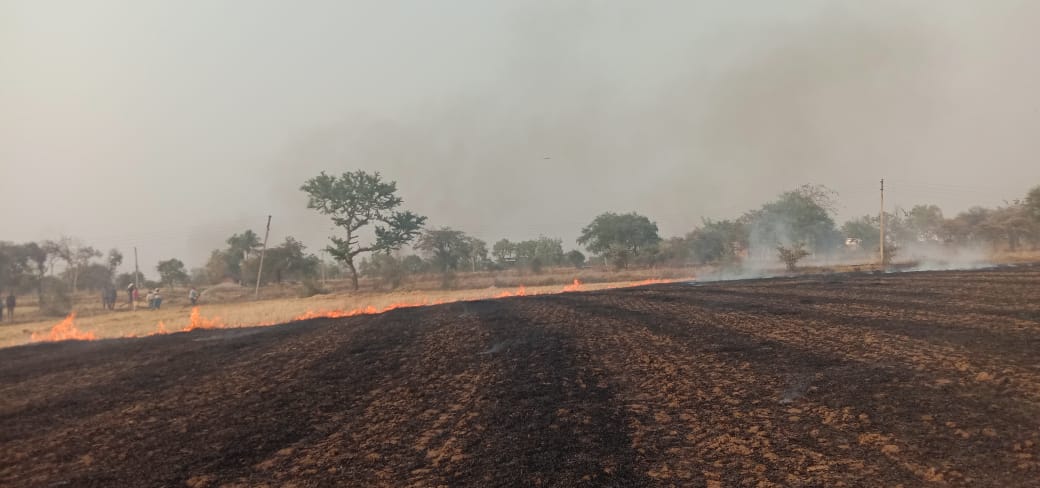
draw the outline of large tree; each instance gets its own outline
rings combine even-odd
[[[606,256],[614,261],[617,267],[626,267],[630,259],[637,256],[642,252],[655,246],[660,240],[657,225],[647,217],[634,213],[620,214],[608,212],[597,216],[590,224],[583,228],[577,243],[586,247],[589,251]]]
[[[789,246],[801,243],[813,252],[824,251],[835,248],[841,243],[841,237],[831,216],[836,206],[836,195],[821,185],[805,185],[795,190],[783,193],[775,200],[764,205],[760,209],[749,212],[741,219],[749,228],[749,246],[755,251],[772,254],[777,246]]]
[[[313,278],[319,274],[320,261],[316,256],[305,252],[306,248],[303,243],[288,235],[283,243],[267,250],[261,277],[261,283],[275,282],[280,283],[284,280],[290,280],[301,281],[308,278]],[[251,276],[255,276],[259,265],[259,256],[253,256],[242,266],[242,272]]]
[[[101,252],[90,246],[85,245],[77,239],[63,236],[57,241],[43,241],[42,250],[46,253],[51,274],[53,274],[54,261],[59,259],[66,264],[66,272],[74,291],[77,290],[78,279],[82,269],[89,265],[93,258],[102,256]]]
[[[1027,213],[1035,222],[1040,223],[1040,186],[1036,186],[1029,191],[1024,201],[1024,205]]]
[[[461,262],[467,261],[472,252],[471,244],[472,239],[463,232],[445,227],[435,230],[425,230],[414,247],[424,253],[441,274],[442,278],[442,286],[446,288],[450,285],[452,275]]]
[[[732,262],[737,259],[738,252],[747,246],[748,232],[746,226],[742,222],[731,220],[724,220],[714,221],[710,219],[703,219],[701,226],[686,235],[685,240],[689,248],[690,254],[693,261],[700,264]]]
[[[183,262],[178,259],[174,258],[164,261],[160,261],[157,266],[157,270],[160,276],[160,280],[164,285],[172,288],[178,283],[187,283],[190,278]]]
[[[544,266],[557,266],[563,263],[564,259],[564,253],[562,245],[562,239],[544,236],[540,236],[536,239],[532,239],[519,242],[514,245],[515,258],[518,265],[524,266],[529,268],[534,272],[539,273]]]
[[[262,244],[259,235],[249,229],[240,234],[234,234],[226,240],[228,247],[225,252],[225,256],[229,270],[237,282],[244,285],[247,275],[242,271],[242,267],[251,256],[258,255]]]
[[[114,274],[117,269],[122,263],[124,258],[121,252],[117,249],[114,248],[109,250],[107,257],[108,269]]]
[[[43,279],[47,270],[47,262],[48,256],[46,250],[41,246],[34,242],[30,242],[23,245],[23,250],[28,262],[32,265],[31,268],[34,268],[35,274],[34,280],[36,285],[37,296],[40,303],[43,303]]]
[[[865,216],[850,220],[844,223],[841,230],[845,237],[856,240],[860,249],[865,252],[873,252],[879,249],[880,238],[879,223],[879,218],[875,215],[863,215]]]
[[[335,225],[344,233],[344,237],[330,236],[332,244],[326,248],[332,256],[345,264],[351,273],[353,288],[358,290],[358,273],[354,262],[358,255],[369,252],[396,250],[413,241],[419,234],[427,218],[408,211],[398,211],[403,201],[396,193],[396,182],[383,180],[380,174],[358,170],[344,173],[340,176],[329,175],[324,172],[306,182],[301,188],[308,196],[308,207],[329,216]],[[374,226],[375,240],[368,244],[361,244],[361,232],[370,225]]]
[[[914,238],[919,241],[929,242],[941,240],[942,231],[945,221],[941,208],[936,205],[915,205],[910,211],[906,213],[906,225],[913,234]]]
[[[471,271],[475,272],[479,269],[483,269],[488,261],[488,250],[486,242],[476,237],[467,237],[468,250],[468,254],[465,259],[470,263]]]
[[[20,286],[25,276],[31,276],[31,267],[23,246],[11,243],[0,241],[0,292],[14,289]]]
[[[506,239],[501,239],[493,245],[491,253],[500,265],[506,265],[516,262],[517,245]]]

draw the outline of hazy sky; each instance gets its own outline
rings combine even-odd
[[[994,206],[1040,183],[1040,5],[1029,1],[572,1],[128,1],[0,1],[0,240],[23,241],[72,235],[101,248],[139,246],[142,268],[153,275],[156,260],[177,257],[196,267],[231,234],[250,227],[261,233],[266,215],[273,214],[272,242],[293,234],[317,252],[328,233],[328,221],[306,209],[300,184],[320,171],[371,170],[397,182],[407,207],[429,217],[429,225],[458,227],[488,241],[559,235],[570,248],[582,226],[602,211],[639,211],[657,221],[664,235],[684,234],[704,218],[730,218],[802,183],[822,183],[841,193],[842,219],[877,211],[877,179],[886,178],[890,205],[940,204],[949,215],[975,204]]]

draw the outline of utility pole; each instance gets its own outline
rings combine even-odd
[[[267,221],[264,240],[259,263],[256,283],[255,294],[255,298],[258,298],[259,292],[260,281],[262,272],[263,265],[270,228],[271,218],[269,214]]]
[[[881,179],[880,196],[880,250],[881,268],[884,269],[886,264],[885,257],[885,227],[884,194],[884,179]]]
[[[136,246],[134,248],[134,259],[135,265],[134,282],[135,288],[139,289],[139,275],[138,258],[138,254]]]
[[[134,283],[134,292],[138,292],[139,288],[139,279],[138,254],[136,246],[134,246],[134,260],[135,264]],[[136,300],[132,294],[130,298],[131,304],[131,309],[136,312]]]
[[[322,285],[326,285],[326,271],[325,254],[326,250],[322,249],[321,254],[321,277]]]

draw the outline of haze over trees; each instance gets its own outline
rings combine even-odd
[[[759,209],[746,213],[743,219],[748,225],[750,250],[753,254],[757,248],[771,253],[773,248],[780,246],[788,247],[798,245],[805,246],[810,252],[824,252],[837,246],[843,240],[831,216],[836,210],[836,194],[823,186],[805,185],[795,190],[782,193],[777,199],[765,204]]]
[[[879,216],[873,213],[848,220],[838,227],[833,218],[838,196],[822,186],[807,185],[782,193],[758,207],[731,219],[706,219],[684,236],[660,237],[656,224],[646,215],[603,213],[583,228],[578,242],[588,254],[576,249],[565,251],[562,239],[546,236],[517,241],[501,238],[492,246],[458,228],[422,228],[426,218],[399,209],[402,203],[392,182],[385,182],[378,174],[354,172],[338,178],[322,174],[305,184],[310,206],[331,217],[346,236],[333,236],[328,250],[345,266],[355,288],[361,275],[371,278],[377,287],[394,290],[413,277],[435,272],[444,287],[452,286],[457,273],[488,272],[542,273],[546,268],[604,266],[611,268],[707,265],[719,267],[739,266],[752,259],[792,268],[808,257],[874,263],[879,249]],[[188,272],[184,262],[174,257],[157,263],[159,282],[150,282],[142,273],[119,272],[125,258],[118,248],[105,253],[72,237],[18,244],[0,241],[0,290],[36,295],[47,313],[65,314],[71,306],[70,294],[77,290],[96,291],[111,286],[122,288],[135,281],[148,287],[215,284],[230,281],[251,286],[257,275],[262,238],[249,228],[226,239],[224,248],[213,250],[206,265]],[[918,246],[931,249],[964,248],[987,250],[1040,250],[1040,185],[1022,197],[992,208],[976,206],[948,218],[937,205],[922,204],[886,212],[886,256],[913,259],[911,250]],[[320,261],[302,242],[290,236],[267,249],[260,283],[309,282],[323,273],[334,280],[343,276],[341,267]]]

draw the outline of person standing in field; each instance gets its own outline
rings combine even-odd
[[[138,290],[135,286],[132,290],[131,295],[131,303],[134,311],[136,311],[136,304],[139,300],[139,292]]]
[[[154,309],[156,310],[160,309],[161,305],[162,299],[160,292],[161,291],[157,288],[154,292],[153,299]]]
[[[114,310],[116,298],[115,288],[111,285],[107,285],[103,290],[102,295],[103,304],[103,308],[107,310]]]
[[[14,312],[16,304],[16,298],[12,290],[9,294],[6,299],[6,305],[8,313],[9,320],[13,321],[14,317]]]
[[[191,305],[194,306],[196,305],[199,298],[199,293],[196,289],[195,287],[192,287],[189,292],[188,297]]]
[[[150,310],[154,309],[154,292],[151,290],[149,290],[146,296],[147,304],[148,302],[148,307]]]

